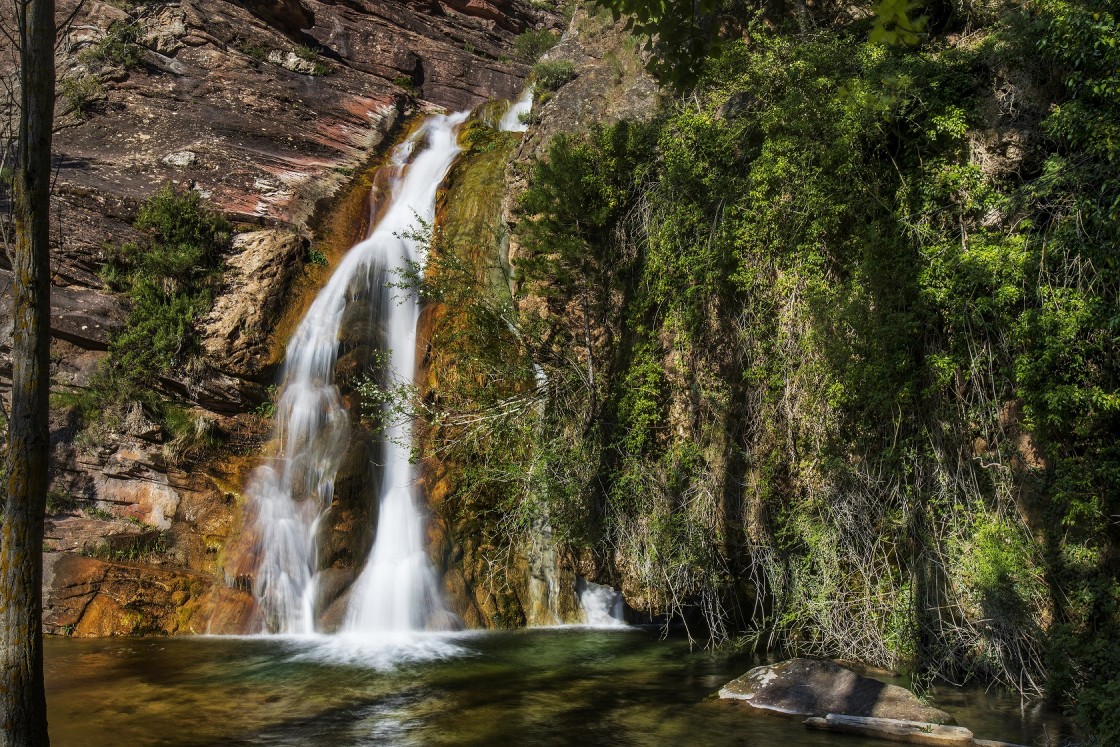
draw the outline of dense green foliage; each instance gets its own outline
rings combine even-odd
[[[514,39],[512,50],[515,58],[526,63],[534,63],[546,52],[558,43],[560,37],[556,33],[546,29],[524,31]]]
[[[206,210],[196,192],[179,192],[166,185],[141,206],[133,227],[148,235],[145,240],[107,248],[109,257],[102,274],[108,286],[127,298],[128,315],[124,325],[111,338],[108,356],[85,391],[60,398],[75,405],[90,434],[119,427],[130,411],[138,407],[156,420],[168,435],[168,444],[177,456],[188,456],[213,442],[212,423],[194,418],[160,394],[162,378],[171,376],[188,381],[201,355],[199,335],[195,326],[199,317],[211,308],[222,255],[231,238],[231,226],[221,217]]]
[[[148,385],[174,368],[182,369],[198,352],[198,336],[193,325],[198,316],[212,306],[213,281],[219,267],[220,253],[230,240],[230,228],[225,220],[204,210],[197,192],[178,193],[167,185],[141,206],[134,227],[151,235],[144,243],[129,243],[113,250],[111,261],[106,269],[106,279],[113,288],[126,294],[131,305],[127,324],[112,341],[110,365],[140,384]]]
[[[86,64],[98,69],[114,66],[130,69],[138,66],[142,63],[144,49],[138,44],[141,33],[140,27],[135,23],[116,21],[109,28],[104,37],[82,51],[79,57]]]
[[[707,58],[718,56],[723,43],[743,32],[744,22],[765,7],[770,28],[796,29],[804,35],[823,23],[836,23],[839,19],[870,18],[869,38],[873,43],[915,46],[926,36],[928,16],[920,14],[925,4],[917,0],[880,0],[842,3],[826,0],[810,4],[804,0],[773,0],[763,5],[735,0],[596,0],[596,4],[610,10],[616,20],[625,19],[627,28],[644,42],[646,49],[652,51],[646,67],[663,82],[684,90],[697,84],[704,71]],[[963,2],[949,16],[966,16],[983,7],[984,3]]]
[[[543,61],[536,64],[532,70],[532,80],[540,94],[555,91],[575,77],[576,73],[573,64],[565,60]]]
[[[928,676],[993,679],[1026,691],[1047,690],[1071,706],[1103,744],[1120,738],[1120,392],[1120,183],[1116,161],[1120,98],[1116,20],[1098,0],[1045,0],[1006,13],[964,44],[929,43],[921,50],[871,43],[865,27],[795,37],[754,23],[743,41],[727,42],[703,64],[696,93],[657,120],[559,138],[533,173],[518,232],[524,249],[516,267],[522,294],[519,327],[550,388],[531,456],[531,502],[577,552],[590,552],[605,575],[621,578],[628,598],[656,614],[702,612],[713,637],[751,630],[762,645],[915,668]],[[958,20],[933,16],[933,28],[951,28]]]

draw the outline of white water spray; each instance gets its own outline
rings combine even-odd
[[[531,111],[533,100],[533,85],[525,88],[517,101],[513,102],[499,123],[499,130],[510,132],[525,132],[528,128],[528,122],[523,120]]]
[[[581,606],[583,610],[586,625],[597,627],[615,627],[626,626],[625,615],[625,604],[621,593],[609,586],[602,585],[580,579],[577,585]]]
[[[276,413],[279,454],[257,470],[247,489],[256,508],[260,555],[254,589],[269,631],[283,633],[312,633],[316,630],[317,532],[319,520],[333,499],[334,482],[347,440],[348,419],[333,379],[340,329],[348,301],[365,293],[379,307],[388,355],[387,385],[411,384],[415,375],[416,327],[419,316],[418,298],[412,290],[386,290],[386,283],[400,282],[400,273],[422,264],[424,247],[410,237],[419,219],[432,221],[437,190],[459,150],[456,133],[467,114],[432,115],[408,141],[394,149],[390,165],[397,169],[387,210],[368,238],[351,248],[313,303],[287,347],[284,379]],[[409,460],[411,422],[390,424],[381,447],[382,478],[378,524],[373,548],[358,580],[353,585],[344,629],[351,633],[424,630],[448,618],[424,545],[424,517],[416,502],[415,472]]]

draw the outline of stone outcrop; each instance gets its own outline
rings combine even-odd
[[[924,704],[910,690],[860,675],[831,661],[797,658],[771,665],[759,666],[725,685],[719,692],[720,698],[741,701],[755,709],[807,716],[825,716],[829,713],[941,724],[954,723],[948,713]]]
[[[624,120],[645,120],[653,115],[660,95],[657,83],[645,68],[645,59],[635,47],[626,43],[627,35],[622,22],[614,22],[609,12],[579,7],[563,39],[544,56],[543,60],[569,63],[573,66],[574,78],[546,96],[537,95],[530,126],[513,162],[522,163],[531,156],[542,156],[553,138],[559,133],[585,131],[596,125],[604,126]],[[513,197],[520,191],[514,183]]]
[[[230,375],[255,379],[260,378],[269,364],[271,335],[284,308],[285,294],[308,249],[307,239],[288,229],[266,229],[237,236],[234,241],[234,252],[228,260],[224,277],[226,286],[209,315],[203,320],[204,344],[207,353],[220,370]]]
[[[210,575],[174,568],[163,568],[125,561],[115,561],[63,553],[46,553],[44,563],[48,592],[45,599],[44,624],[52,632],[81,637],[156,634],[199,634],[211,632],[235,632],[243,626],[235,623],[227,630],[214,630],[209,623],[215,609],[223,605],[233,605],[245,620],[252,611],[244,594],[231,589],[215,588]]]

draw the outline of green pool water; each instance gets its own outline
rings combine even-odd
[[[685,641],[661,640],[655,631],[560,628],[420,638],[389,647],[335,639],[218,638],[49,640],[45,651],[51,739],[56,746],[225,745],[714,745],[857,747],[884,743],[857,737],[809,732],[797,718],[749,713],[744,705],[709,699],[722,684],[757,664],[746,655],[690,650]],[[941,687],[929,697],[981,737],[1034,745],[1059,737],[1061,725],[1054,715],[1038,707],[1022,706],[1017,696]]]

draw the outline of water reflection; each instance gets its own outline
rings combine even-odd
[[[367,645],[364,659],[336,638],[240,638],[49,640],[46,651],[51,737],[56,746],[187,745],[609,745],[695,744],[800,747],[859,747],[883,742],[806,731],[798,719],[748,714],[741,705],[705,699],[721,685],[753,665],[748,656],[690,651],[682,641],[660,641],[649,631],[562,629],[421,636],[388,647]],[[982,737],[1034,745],[1045,729],[1057,735],[1060,724],[1046,711],[1020,709],[1018,698],[943,688],[933,692],[934,701]]]

